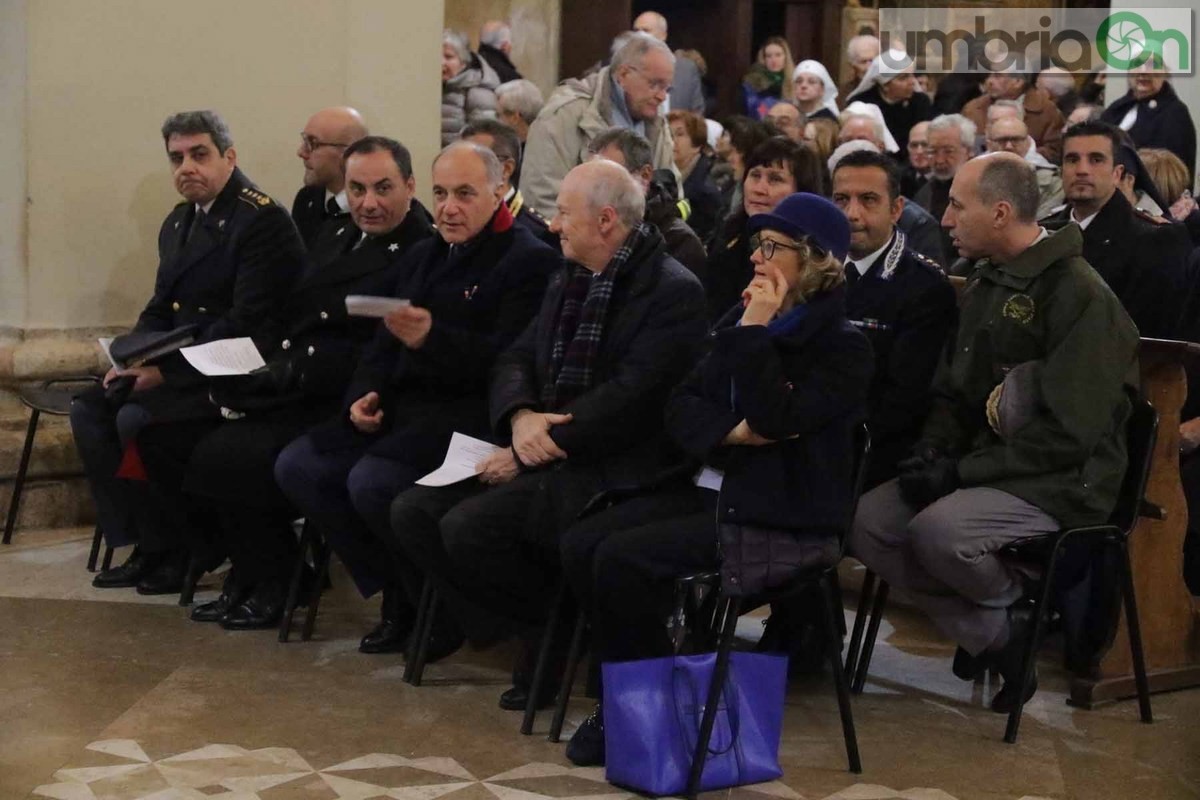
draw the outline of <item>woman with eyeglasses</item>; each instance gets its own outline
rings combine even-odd
[[[706,273],[702,277],[707,294],[709,319],[715,321],[737,302],[753,273],[747,224],[750,216],[771,212],[785,197],[796,192],[823,193],[822,166],[811,149],[782,136],[775,136],[754,147],[744,162],[740,202],[710,243]]]
[[[812,548],[813,566],[835,563],[852,495],[855,428],[863,418],[873,359],[866,337],[844,318],[844,264],[851,236],[848,221],[833,203],[814,194],[796,193],[781,201],[773,211],[751,215],[747,229],[754,239],[753,274],[742,292],[742,303],[725,314],[712,333],[712,349],[670,397],[665,410],[667,432],[689,459],[650,488],[575,524],[562,538],[565,578],[592,621],[593,651],[601,662],[660,657],[674,652],[664,621],[673,605],[674,578],[719,567],[718,525],[753,526],[773,536],[802,537]],[[568,744],[567,757],[579,766],[604,764],[603,711],[599,705]]]

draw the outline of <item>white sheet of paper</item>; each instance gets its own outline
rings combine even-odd
[[[242,337],[231,339],[217,340],[205,344],[182,348],[180,352],[196,370],[207,376],[220,376],[243,375],[265,366],[265,362],[250,337]]]
[[[105,356],[108,360],[113,368],[120,369],[113,357],[111,353],[111,346],[113,341],[113,337],[100,337],[98,342]]]
[[[348,295],[345,299],[345,304],[348,314],[352,316],[383,318],[389,313],[399,308],[410,306],[411,302],[407,299],[365,295]]]
[[[418,485],[433,487],[447,486],[476,476],[476,465],[494,453],[505,449],[484,441],[455,432],[452,436],[444,462],[439,468],[416,481]]]
[[[707,466],[705,466],[697,472],[693,479],[694,485],[700,488],[715,491],[720,491],[723,483],[724,476],[723,471]]]

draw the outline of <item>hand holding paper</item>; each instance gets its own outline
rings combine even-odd
[[[249,337],[218,340],[201,345],[182,348],[180,352],[194,369],[207,376],[220,376],[243,375],[266,366],[261,355]]]
[[[452,436],[444,462],[439,468],[416,481],[418,485],[436,487],[449,485],[477,476],[477,466],[495,453],[504,452],[504,448],[455,432]]]
[[[352,316],[383,318],[396,309],[410,306],[411,302],[406,299],[367,295],[348,295],[345,299],[346,312]]]

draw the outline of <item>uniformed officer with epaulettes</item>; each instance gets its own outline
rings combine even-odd
[[[167,332],[186,325],[197,325],[196,343],[254,335],[270,326],[304,261],[303,244],[286,211],[261,191],[239,170],[229,128],[212,110],[173,114],[163,125],[162,133],[176,188],[185,200],[168,215],[159,233],[159,262],[153,295],[134,327],[135,332]],[[97,507],[98,523],[110,546],[140,542],[127,562],[97,575],[93,584],[101,588],[137,586],[142,594],[168,593],[180,590],[184,557],[162,540],[162,532],[175,526],[177,509],[163,508],[142,483],[115,477],[122,465],[134,470],[126,448],[148,422],[216,413],[204,401],[204,381],[177,352],[151,365],[107,373],[102,385],[84,392],[74,400],[69,419]]]
[[[350,144],[368,135],[368,130],[358,110],[347,107],[332,107],[318,111],[310,117],[300,135],[301,141],[296,153],[304,165],[303,186],[295,196],[292,207],[292,217],[307,247],[312,247],[318,232],[328,219],[349,220],[349,206],[344,186],[343,165],[343,153]]]
[[[1143,337],[1175,338],[1185,295],[1185,265],[1191,246],[1184,227],[1135,210],[1117,187],[1123,173],[1120,130],[1104,122],[1086,122],[1069,127],[1063,138],[1063,181],[1067,205],[1040,222],[1049,230],[1057,230],[1074,221],[1083,231],[1083,257],[1102,276],[1120,300]]]
[[[868,423],[872,438],[872,451],[865,489],[896,476],[896,464],[906,456],[919,435],[929,400],[930,385],[940,355],[957,319],[955,292],[937,262],[909,248],[903,231],[896,227],[905,200],[900,196],[899,169],[885,156],[869,151],[859,151],[846,155],[833,171],[833,201],[846,213],[851,225],[851,241],[847,266],[846,318],[869,337],[875,354],[876,366],[868,401]]]
[[[192,620],[218,622],[228,629],[253,629],[276,624],[298,544],[290,523],[296,514],[275,483],[273,469],[279,450],[314,425],[337,414],[361,352],[380,326],[374,318],[348,315],[346,299],[348,295],[392,296],[412,271],[406,254],[434,234],[428,213],[414,197],[415,183],[409,150],[391,138],[372,136],[358,140],[345,150],[345,177],[352,219],[327,221],[316,238],[311,263],[286,300],[281,323],[256,341],[269,367],[259,374],[214,379],[208,396],[224,417],[200,424],[152,426],[139,439],[150,481],[176,504],[198,503],[215,511],[218,518],[212,530],[234,565],[217,600],[193,608]]]
[[[557,235],[549,230],[548,221],[531,206],[526,204],[520,191],[512,182],[512,176],[519,173],[522,148],[516,131],[504,123],[490,119],[480,119],[462,128],[461,139],[479,144],[492,150],[500,161],[504,172],[505,203],[516,224],[526,229],[541,241],[561,252],[561,244]]]

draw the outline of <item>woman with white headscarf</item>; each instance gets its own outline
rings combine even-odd
[[[838,90],[824,65],[817,61],[809,59],[801,62],[795,67],[792,77],[796,104],[805,114],[809,121],[820,118],[836,121],[839,113],[835,100]]]
[[[911,129],[920,122],[931,120],[934,115],[932,100],[925,94],[916,90],[917,86],[913,71],[913,61],[905,52],[893,49],[876,57],[849,100],[872,104],[879,107],[885,124],[897,142],[899,150],[898,158],[907,159],[907,143]]]

